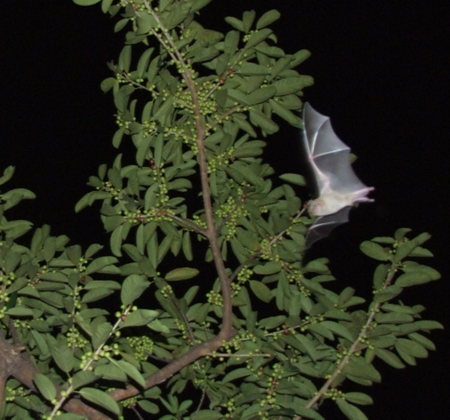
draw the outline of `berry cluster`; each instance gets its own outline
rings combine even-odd
[[[139,362],[147,360],[149,356],[153,353],[153,347],[154,343],[149,337],[145,336],[138,337],[127,337],[126,339],[131,348],[134,350],[134,358]]]

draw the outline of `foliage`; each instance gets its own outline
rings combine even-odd
[[[321,419],[317,405],[330,398],[349,419],[367,418],[357,406],[373,403],[366,393],[343,390],[349,381],[364,386],[380,381],[378,358],[397,369],[416,364],[416,359],[426,357],[435,345],[423,334],[441,326],[437,322],[422,320],[422,305],[406,306],[397,299],[404,288],[439,279],[439,272],[414,260],[433,255],[421,245],[430,237],[425,233],[408,240],[408,229],[399,229],[393,237],[375,238],[360,245],[363,253],[379,262],[373,276],[373,301],[366,304],[350,286],[337,293],[326,287],[333,280],[324,258],[303,263],[304,235],[310,222],[294,189],[283,181],[304,185],[301,175],[283,173],[276,180],[273,169],[261,157],[265,141],[258,139],[278,132],[273,114],[299,128],[303,89],[314,81],[294,69],[310,56],[307,50],[288,55],[276,45],[276,37],[268,26],[280,17],[273,9],[257,19],[253,11],[243,13],[242,18],[226,17],[232,29],[226,34],[203,28],[194,17],[211,0],[150,1],[102,0],[102,12],[121,16],[114,29],[127,29],[125,45],[117,63],[110,63],[114,76],[103,81],[102,90],[113,92],[118,128],[112,142],[117,149],[124,142],[135,147],[133,154],[118,155],[110,168],[103,164],[89,182],[94,189],[78,201],[77,212],[99,200],[101,220],[109,236],[112,256],[96,254],[104,247],[95,243],[83,251],[79,245],[69,246],[67,236],[51,237],[48,225],[34,231],[29,244],[22,238],[31,228],[30,221],[6,219],[3,213],[34,194],[22,188],[1,194],[0,246],[1,390],[3,418],[107,419],[127,416],[131,411],[164,419]],[[0,180],[2,185],[14,174],[11,166]],[[101,0],[73,0],[80,5],[93,5]]]

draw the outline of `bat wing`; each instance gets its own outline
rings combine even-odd
[[[306,238],[305,243],[306,248],[308,248],[314,243],[324,237],[328,236],[331,231],[336,227],[349,221],[349,213],[351,208],[352,207],[348,206],[343,208],[337,212],[329,215],[318,217],[308,231]]]
[[[303,135],[305,146],[307,150],[308,160],[313,170],[315,181],[320,196],[324,192],[352,193],[363,190],[367,190],[367,186],[363,184],[353,171],[350,161],[350,148],[338,138],[333,129],[329,118],[315,111],[309,103],[305,103],[303,110],[304,131]]]

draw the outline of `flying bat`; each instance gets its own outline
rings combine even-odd
[[[318,197],[308,202],[308,212],[317,218],[307,233],[305,244],[308,249],[316,241],[328,235],[330,231],[339,225],[347,222],[350,209],[355,203],[375,201],[367,197],[368,193],[374,189],[363,184],[353,171],[350,160],[350,148],[339,139],[333,130],[329,117],[323,115],[314,110],[309,103],[304,103],[303,118],[304,126],[303,137],[309,163],[311,167]]]

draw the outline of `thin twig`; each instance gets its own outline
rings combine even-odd
[[[360,344],[365,337],[370,326],[382,303],[375,303],[371,310],[368,318],[366,322],[355,341],[353,343],[347,353],[337,367],[334,372],[317,393],[306,406],[306,408],[311,409],[317,402],[328,390],[338,375],[341,374],[346,365],[348,364],[353,354],[361,350]],[[392,266],[391,269],[388,273],[384,283],[383,289],[387,287],[391,282],[395,274],[395,271]],[[301,418],[297,417],[293,420],[298,420]]]
[[[171,301],[177,309],[184,322],[185,325],[188,331],[191,342],[193,345],[195,342],[195,338],[194,333],[191,327],[188,319],[186,315],[182,309],[180,304],[178,300],[174,294],[172,290],[168,295]]]
[[[144,420],[144,419],[138,411],[134,406],[131,406],[132,411],[133,411],[138,418],[140,420]]]
[[[192,419],[195,420],[195,418],[197,414],[201,408],[204,402],[206,395],[206,386],[202,391],[202,395],[196,410],[193,414]]]
[[[234,271],[230,277],[230,284],[236,278],[240,271],[256,258],[262,254],[276,243],[280,238],[286,234],[289,229],[289,227],[272,238],[270,242],[265,246],[253,254],[245,261],[238,266]],[[293,220],[293,223],[301,217],[305,210],[304,208],[300,210]]]
[[[217,353],[213,353],[212,356],[217,357],[230,358],[237,357],[235,358],[246,357],[252,358],[255,357],[263,357],[267,358],[272,357],[272,355],[267,353],[244,354],[239,354]]]

